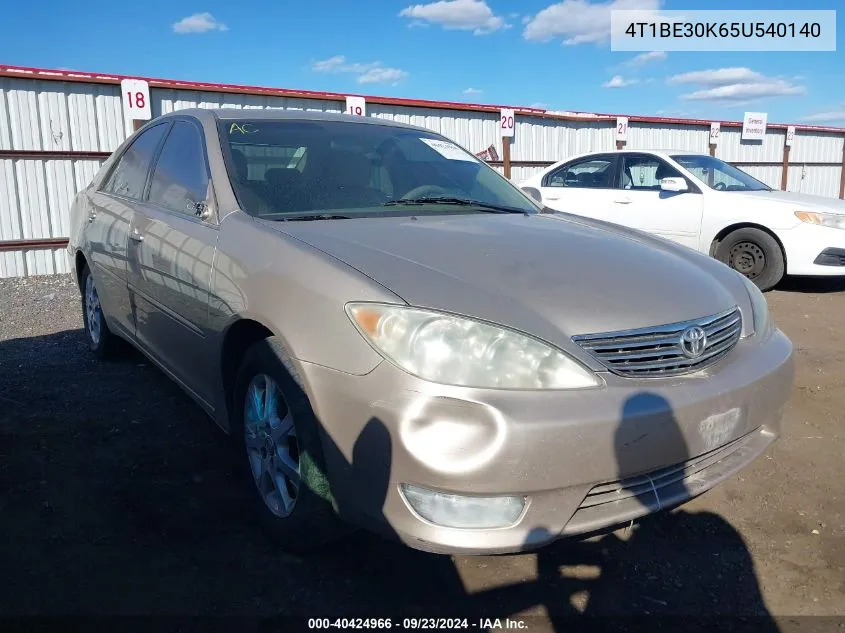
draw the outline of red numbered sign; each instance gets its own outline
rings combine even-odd
[[[794,140],[796,131],[795,126],[788,126],[786,136],[786,146],[792,147]]]
[[[500,113],[499,122],[500,133],[502,137],[514,137],[515,123],[514,109],[501,109]]]
[[[616,141],[628,141],[628,117],[617,117],[616,124]]]
[[[720,138],[720,122],[712,122],[710,130],[710,139],[709,141],[710,145],[718,145]]]
[[[121,90],[123,109],[127,120],[148,120],[152,118],[151,112],[149,86],[147,82],[143,80],[126,79],[121,81]]]
[[[360,116],[366,116],[366,105],[364,97],[348,96],[346,98],[346,108],[345,113],[349,115]]]

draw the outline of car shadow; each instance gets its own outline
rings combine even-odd
[[[786,276],[782,280],[775,288],[775,290],[786,292],[823,294],[830,293],[845,292],[845,276],[832,278],[828,277],[806,277]]]
[[[453,557],[428,554],[362,531],[309,556],[286,555],[256,524],[236,478],[229,443],[197,406],[160,372],[134,352],[119,362],[101,363],[92,359],[80,329],[39,337],[0,341],[0,529],[0,615],[83,615],[238,616],[238,630],[249,630],[252,624],[288,624],[279,616],[332,617],[420,617],[503,618],[520,614],[536,630],[571,631],[580,626],[605,624],[615,630],[639,615],[658,615],[692,625],[690,618],[719,615],[751,618],[759,630],[777,630],[761,597],[752,557],[740,534],[725,519],[713,513],[679,510],[657,514],[619,531],[578,539],[563,539],[535,552],[503,556]],[[380,514],[391,479],[390,433],[383,421],[373,417],[362,431],[346,464],[343,476],[361,479],[363,508]],[[641,457],[630,440],[640,432],[638,410],[660,404],[649,394],[638,394],[622,408],[615,444],[619,473],[635,469]],[[680,451],[687,450],[674,416],[668,415],[660,434]],[[339,451],[327,437],[325,451]]]

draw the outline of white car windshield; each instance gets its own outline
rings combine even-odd
[[[706,186],[719,191],[771,191],[770,187],[752,177],[745,172],[725,162],[714,157],[703,155],[673,155],[672,158],[691,173]]]

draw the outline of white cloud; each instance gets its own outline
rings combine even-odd
[[[613,78],[601,85],[604,88],[623,88],[638,83],[638,79],[633,79],[627,80],[619,75],[615,75]]]
[[[668,81],[671,84],[697,84],[705,86],[722,86],[739,83],[756,82],[766,79],[763,75],[748,68],[744,67],[735,67],[689,72],[670,77]]]
[[[408,73],[403,70],[395,68],[379,68],[371,69],[359,75],[356,80],[358,84],[387,83],[395,84],[407,77]]]
[[[777,96],[801,95],[805,93],[805,88],[801,86],[796,86],[782,80],[775,80],[770,82],[732,84],[693,92],[681,96],[681,99],[691,101],[709,101],[742,102]]]
[[[208,12],[203,12],[188,16],[173,24],[172,28],[174,32],[183,34],[186,33],[202,33],[215,30],[220,31],[225,31],[229,29],[225,24],[218,22],[214,16]]]
[[[610,10],[626,10],[637,11],[641,14],[633,16],[637,21],[650,22],[662,22],[659,11],[661,0],[611,0],[607,2],[591,2],[587,0],[564,0],[542,10],[526,23],[523,33],[524,39],[545,42],[560,36],[567,45],[603,42],[610,38],[611,30]]]
[[[652,51],[639,54],[623,63],[624,66],[633,68],[642,66],[651,62],[663,61],[668,57],[667,53],[659,51]]]
[[[549,105],[550,104],[542,103],[537,102],[539,103],[533,103],[529,106],[528,107],[530,108],[544,110],[548,109]]]
[[[816,113],[802,117],[802,121],[813,123],[830,123],[845,122],[845,109],[842,110]]]
[[[436,2],[408,6],[399,13],[400,17],[410,18],[416,22],[421,21],[439,24],[447,29],[462,30],[470,30],[477,35],[484,34],[509,27],[503,17],[495,15],[484,0],[440,0]]]
[[[381,62],[373,62],[365,64],[355,63],[349,63],[344,56],[339,55],[327,59],[314,62],[310,68],[316,72],[362,73],[381,66]]]
[[[484,92],[480,89],[478,89],[470,87],[466,88],[463,92],[464,95],[475,96],[482,94]]]
[[[806,89],[785,79],[769,77],[745,67],[733,67],[689,72],[673,76],[668,79],[668,84],[694,85],[701,89],[680,96],[683,101],[705,101],[739,103],[752,101],[770,97],[805,94]]]
[[[358,75],[356,80],[359,84],[382,83],[396,83],[408,76],[407,72],[398,68],[385,67],[380,61],[365,63],[349,62],[345,56],[338,55],[311,63],[311,70],[315,72],[328,73],[345,73]]]

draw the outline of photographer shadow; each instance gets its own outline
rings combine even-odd
[[[533,631],[535,620],[546,620],[546,630],[571,631],[586,625],[592,630],[605,625],[621,631],[620,622],[633,616],[657,616],[676,619],[683,630],[712,630],[713,616],[744,617],[753,622],[754,630],[774,632],[779,630],[762,600],[752,558],[741,535],[725,520],[712,512],[662,511],[612,532],[558,540],[534,553],[481,557],[503,577],[491,579],[497,586],[469,592],[459,570],[461,560],[381,543],[366,535],[351,536],[343,547],[345,566],[369,565],[369,578],[379,578],[368,599],[361,600],[358,590],[356,604],[343,604],[343,612],[384,613],[405,617],[466,617],[474,619],[531,616]],[[645,471],[651,443],[678,464],[692,457],[682,432],[665,398],[651,393],[639,393],[625,402],[613,442],[620,480]],[[349,462],[327,436],[324,443],[327,459],[345,464],[338,474],[355,483],[362,495],[355,503],[371,516],[381,516],[391,477],[391,436],[382,421],[372,418],[357,439]],[[512,572],[510,563],[524,570],[526,558],[535,558],[535,568],[527,580]],[[684,500],[689,496],[682,479],[667,490],[673,499]],[[643,515],[655,510],[655,499],[642,496]],[[540,527],[528,538],[554,536]],[[655,427],[655,411],[669,411]],[[385,536],[399,540],[385,520]],[[340,505],[341,515],[349,510]]]

